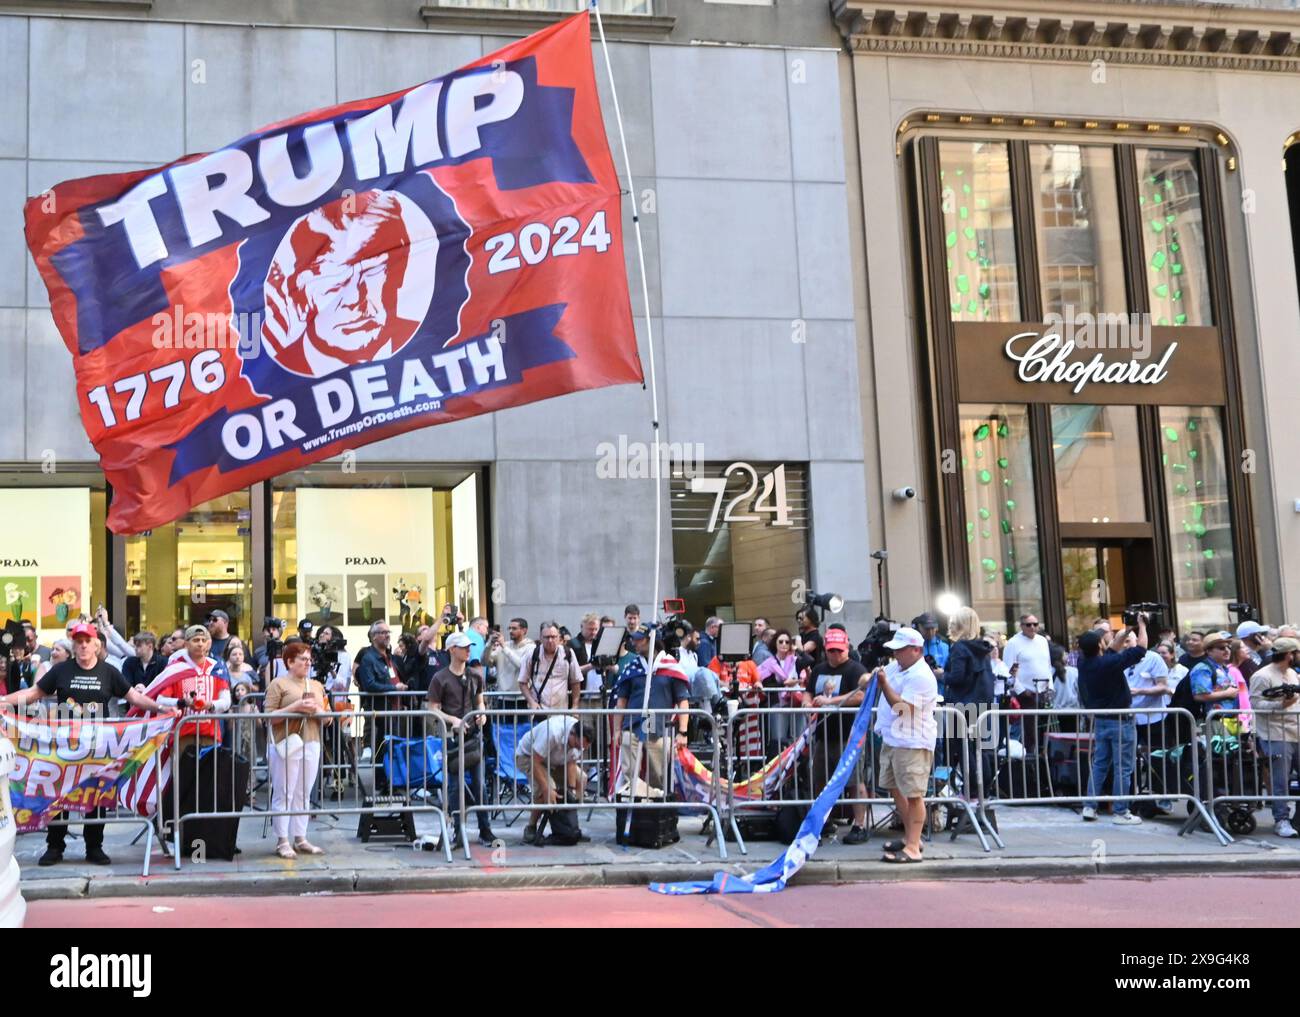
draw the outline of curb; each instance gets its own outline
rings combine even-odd
[[[619,865],[495,869],[463,868],[225,874],[214,876],[167,875],[145,878],[121,876],[38,879],[22,883],[21,890],[27,901],[176,896],[260,896],[361,893],[430,892],[643,886],[653,882],[708,880],[717,870],[741,875],[760,866],[683,864]],[[792,886],[859,882],[1078,878],[1121,875],[1151,877],[1174,874],[1250,874],[1300,870],[1300,856],[1271,853],[1256,855],[1199,854],[1153,861],[1148,857],[1122,857],[1101,862],[1078,858],[936,859],[920,865],[892,866],[873,861],[809,861],[792,882]]]

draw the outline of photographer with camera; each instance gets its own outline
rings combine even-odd
[[[508,627],[508,639],[503,640],[500,631],[490,632],[485,652],[485,663],[496,668],[498,692],[520,695],[520,674],[526,662],[536,645],[528,636],[528,622],[521,617],[511,618]]]
[[[252,665],[263,677],[263,688],[269,683],[270,678],[264,675],[263,672],[269,660],[280,660],[283,649],[283,643],[282,638],[284,625],[281,619],[273,616],[266,616],[262,628],[263,643],[255,651],[250,661]]]
[[[1147,654],[1147,614],[1138,611],[1130,624],[1135,624],[1135,640],[1132,646],[1118,653],[1110,649],[1114,645],[1122,646],[1129,633],[1127,628],[1114,636],[1096,628],[1080,636],[1079,695],[1084,709],[1106,709],[1129,710],[1134,703],[1125,671],[1142,663]],[[1119,825],[1140,825],[1143,820],[1129,810],[1129,802],[1122,797],[1130,791],[1136,763],[1136,723],[1132,713],[1118,715],[1105,715],[1094,718],[1092,756],[1088,793],[1082,812],[1083,821],[1095,821],[1097,817],[1097,796],[1113,766],[1112,794],[1115,798],[1112,809],[1112,823]],[[1126,611],[1125,620],[1129,623],[1130,616]]]
[[[1286,798],[1292,773],[1300,769],[1300,678],[1295,670],[1300,660],[1300,640],[1280,636],[1272,644],[1269,662],[1255,671],[1250,680],[1250,702],[1255,718],[1258,753],[1268,759],[1270,779],[1270,793],[1276,796],[1270,803],[1276,836],[1294,839],[1298,835],[1292,823]]]
[[[427,701],[429,711],[443,720],[448,737],[444,745],[444,768],[447,775],[446,784],[454,826],[452,840],[456,845],[464,842],[459,812],[466,776],[470,779],[470,791],[476,804],[484,804],[482,755],[485,714],[479,711],[470,728],[463,720],[471,711],[485,709],[483,680],[468,667],[471,643],[463,632],[448,635],[447,648],[451,658],[447,667],[438,671],[430,682]],[[490,826],[490,816],[485,810],[476,812],[480,846],[493,847],[496,838]],[[465,774],[459,772],[463,747]]]

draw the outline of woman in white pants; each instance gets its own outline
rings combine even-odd
[[[322,718],[305,718],[328,710],[325,690],[319,682],[308,678],[311,660],[307,643],[297,642],[285,646],[282,656],[287,672],[272,682],[266,694],[264,706],[267,713],[301,713],[305,719],[273,719],[271,725],[273,744],[268,754],[272,788],[272,812],[303,811],[303,815],[273,815],[272,824],[277,837],[276,855],[291,860],[296,853],[319,855],[324,852],[305,838],[309,817],[305,814],[320,765]]]

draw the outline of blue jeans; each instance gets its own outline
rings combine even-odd
[[[1085,801],[1085,807],[1096,809],[1097,803],[1095,799],[1113,765],[1114,772],[1112,794],[1118,796],[1113,804],[1113,813],[1118,816],[1127,812],[1129,803],[1124,799],[1118,797],[1130,791],[1136,760],[1136,725],[1133,717],[1104,716],[1096,718],[1094,722],[1091,768],[1088,791],[1089,800]]]
[[[1283,740],[1267,740],[1260,738],[1258,744],[1260,754],[1268,757],[1270,772],[1270,793],[1276,797],[1270,802],[1274,823],[1289,819],[1289,804],[1285,799],[1289,789],[1289,780],[1291,771],[1300,761],[1300,747],[1296,743]]]

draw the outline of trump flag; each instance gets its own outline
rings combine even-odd
[[[225,148],[155,169],[68,181],[26,202],[27,244],[49,292],[52,316],[74,360],[81,419],[114,491],[107,523],[116,533],[134,533],[174,520],[198,503],[397,433],[585,389],[642,381],[622,250],[619,186],[603,128],[593,72],[588,16],[584,12],[449,74],[404,91],[324,109],[261,129]],[[436,432],[430,432],[429,458],[437,458]]]

